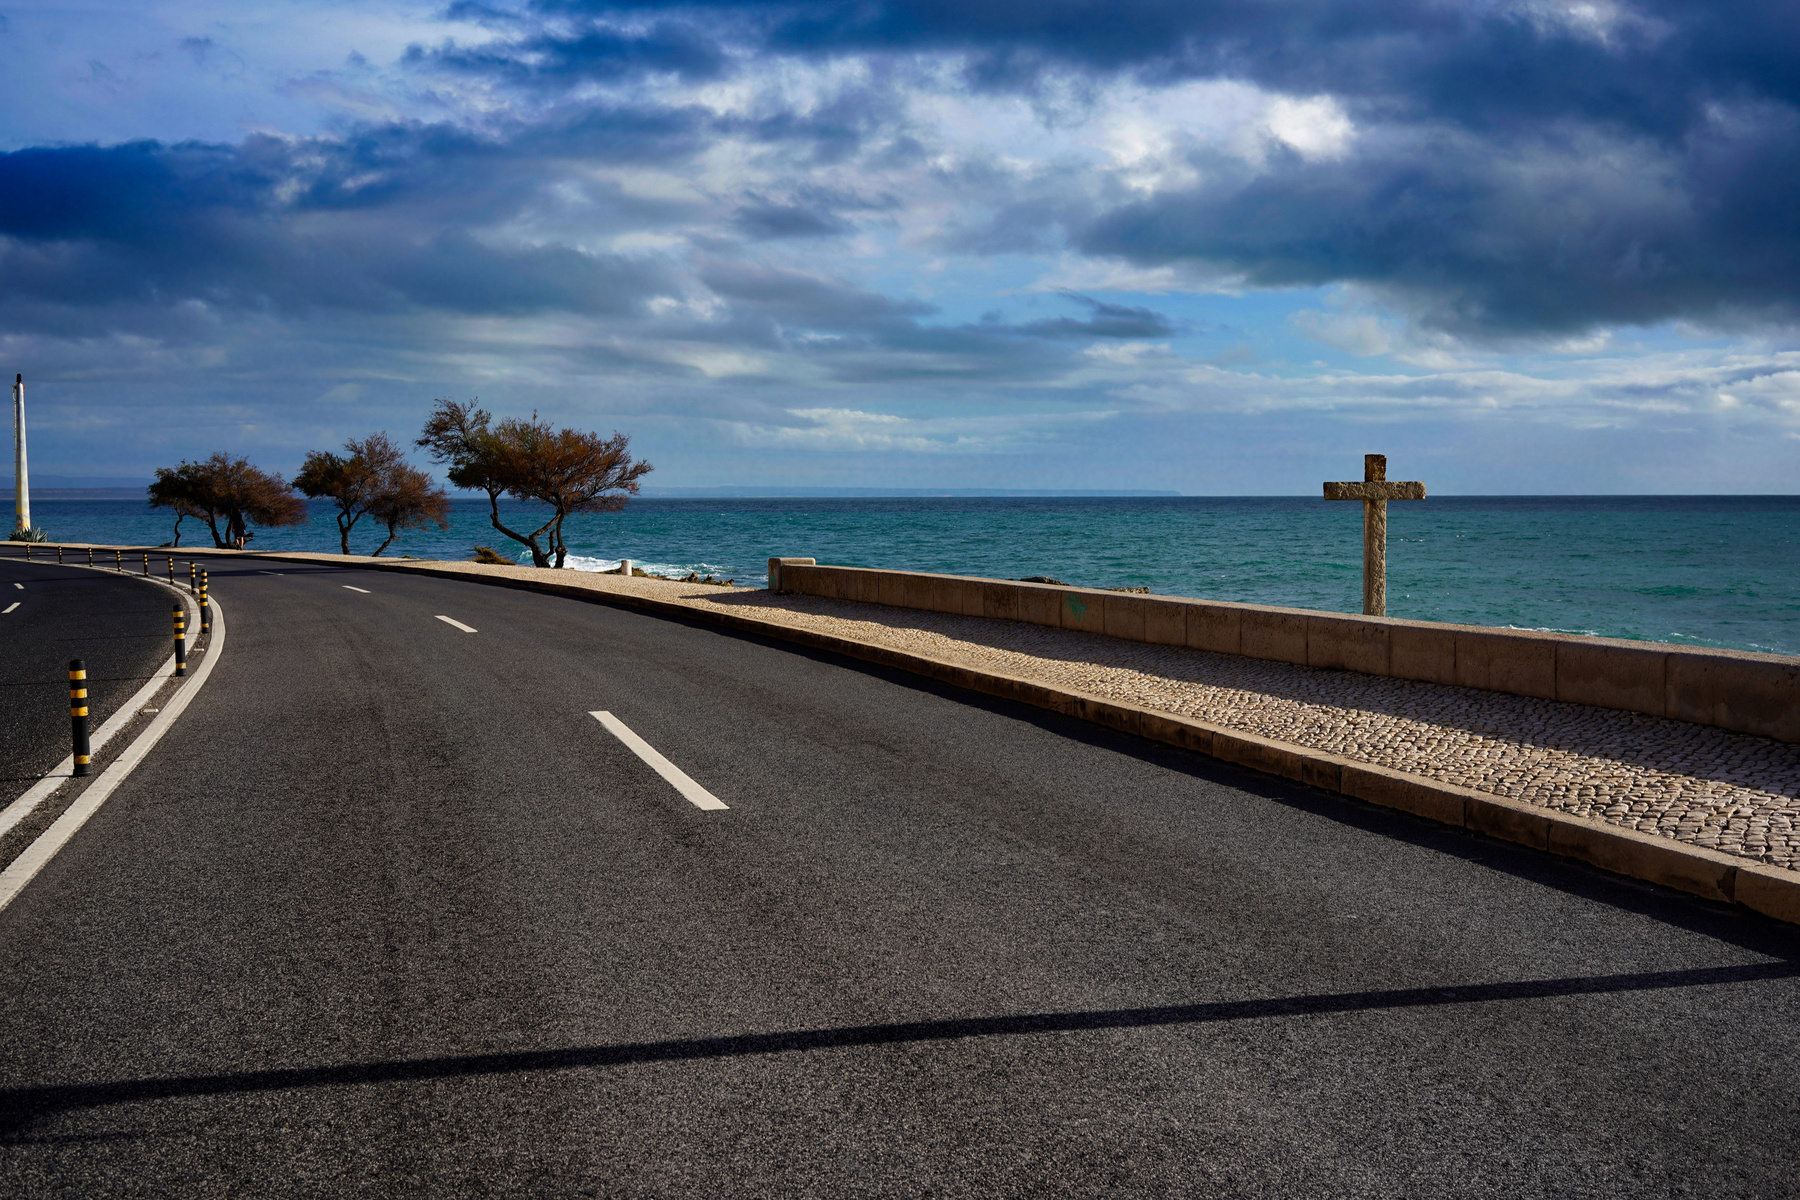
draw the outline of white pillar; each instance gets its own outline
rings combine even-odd
[[[18,374],[13,389],[13,405],[15,444],[15,529],[29,530],[32,524],[30,510],[24,406],[24,390],[22,374]]]
[[[627,559],[623,559],[620,564],[619,573],[625,576],[632,576],[634,564],[633,560]]]

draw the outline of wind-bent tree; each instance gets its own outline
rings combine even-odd
[[[156,479],[148,488],[150,507],[169,509],[176,515],[171,546],[179,546],[182,521],[188,517],[201,517],[202,510],[195,500],[200,485],[197,465],[184,462],[179,468],[158,468],[155,473]]]
[[[197,516],[207,523],[217,548],[242,548],[252,536],[247,526],[279,527],[304,523],[308,515],[304,504],[280,475],[262,471],[243,458],[233,458],[221,451],[198,463],[184,461],[176,468],[157,468],[155,481],[148,488],[150,506],[176,509],[179,515]],[[218,528],[221,519],[226,524],[223,536]]]
[[[389,482],[396,469],[404,465],[402,452],[383,431],[360,440],[349,439],[344,443],[345,455],[324,451],[310,451],[293,482],[294,487],[310,498],[330,498],[336,506],[335,518],[340,535],[341,553],[351,554],[349,539],[351,531],[360,517],[368,513]]]
[[[396,539],[399,529],[421,529],[433,523],[441,530],[449,529],[450,500],[447,493],[424,472],[405,463],[398,463],[389,473],[382,488],[369,505],[367,511],[372,517],[386,525],[387,537],[372,553],[378,557]]]
[[[490,501],[490,522],[497,531],[530,548],[535,566],[563,568],[568,554],[562,531],[565,518],[574,513],[609,511],[622,508],[628,495],[639,491],[639,478],[653,469],[648,462],[634,462],[627,452],[628,438],[615,431],[611,439],[567,428],[557,431],[546,422],[509,419],[493,426],[491,414],[471,402],[438,401],[417,443],[448,468],[448,480],[460,489],[485,491]],[[502,494],[550,506],[550,518],[530,533],[516,532],[501,521],[497,500]]]
[[[537,421],[535,412],[531,421],[510,418],[497,427],[509,493],[520,499],[536,500],[550,506],[553,516],[539,532],[548,536],[547,550],[557,568],[564,567],[568,551],[562,535],[565,518],[571,514],[615,511],[623,508],[629,495],[639,491],[639,479],[654,468],[647,462],[635,462],[627,452],[629,439],[616,431],[610,439],[569,428],[554,430],[548,423]],[[534,562],[541,555],[533,541]]]

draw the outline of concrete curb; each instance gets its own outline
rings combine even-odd
[[[1775,919],[1800,925],[1800,873],[1550,810],[1177,715],[938,658],[749,617],[541,579],[464,570],[460,564],[428,560],[382,560],[352,555],[196,550],[192,553],[414,573],[536,591],[715,625],[890,667],[976,692],[1045,709],[1244,767],[1703,897],[1739,905]]]

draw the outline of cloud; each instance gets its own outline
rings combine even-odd
[[[1111,339],[1137,339],[1167,337],[1174,333],[1174,329],[1164,317],[1145,307],[1128,307],[1105,303],[1087,296],[1069,293],[1068,298],[1088,307],[1092,316],[1087,320],[1080,321],[1065,317],[1032,322],[1019,326],[1020,332],[1037,337],[1066,340]]]

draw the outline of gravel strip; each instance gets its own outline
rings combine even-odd
[[[1507,798],[1793,869],[1800,868],[1800,746],[1670,719],[1479,690],[1306,667],[1176,647],[1158,646],[1011,621],[933,613],[858,602],[562,571],[558,581],[720,610],[978,666],[1184,716]]]

